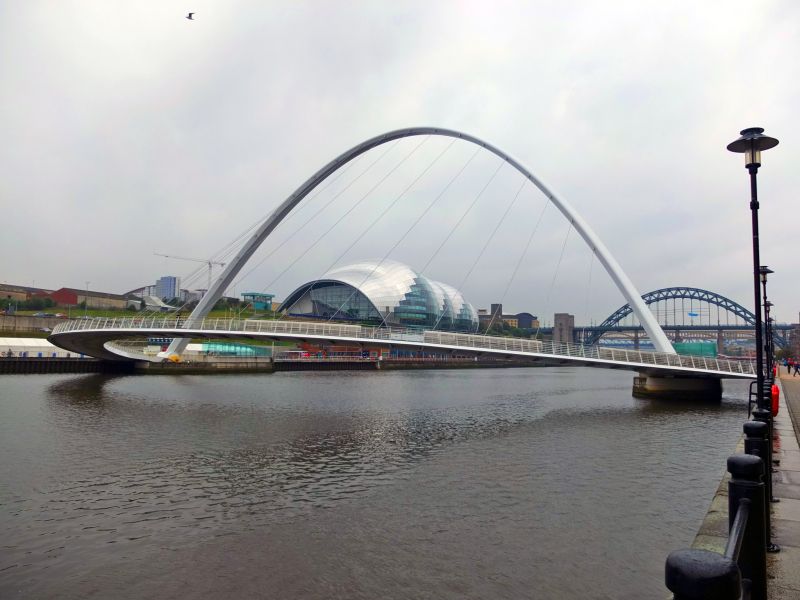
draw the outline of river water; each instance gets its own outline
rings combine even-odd
[[[632,373],[566,367],[554,368],[188,376],[29,375],[0,377],[0,598],[420,598],[664,598],[667,593],[662,581],[665,555],[691,543],[736,444],[746,410],[744,383],[726,384],[722,405],[702,406],[632,399]]]

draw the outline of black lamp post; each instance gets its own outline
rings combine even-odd
[[[775,272],[768,267],[763,265],[759,269],[759,273],[762,286],[764,313],[764,334],[765,338],[763,342],[766,359],[765,362],[765,373],[767,379],[771,379],[772,375],[771,333],[770,328],[770,318],[769,314],[772,303],[767,300],[767,283],[768,275]]]
[[[779,143],[777,139],[763,135],[764,128],[754,127],[741,130],[741,137],[728,145],[727,149],[732,152],[745,154],[745,165],[750,175],[751,199],[750,204],[752,219],[753,272],[754,284],[756,352],[757,402],[759,409],[768,410],[764,392],[764,372],[762,330],[761,315],[762,311],[761,302],[759,241],[758,222],[757,172],[761,164],[761,152],[773,148]]]
[[[774,370],[775,360],[774,356],[775,352],[773,330],[774,319],[770,315],[773,304],[767,300],[765,303],[765,334],[766,338],[765,349],[767,353],[767,376],[774,384]]]

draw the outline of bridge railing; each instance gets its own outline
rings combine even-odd
[[[753,362],[737,361],[708,357],[611,348],[517,338],[470,334],[355,325],[286,320],[249,320],[208,318],[200,320],[152,317],[100,318],[71,320],[60,324],[53,330],[54,334],[76,331],[112,329],[137,330],[174,330],[176,338],[181,329],[192,329],[204,331],[270,333],[298,336],[345,338],[368,341],[400,341],[461,347],[467,349],[484,349],[552,356],[616,362],[637,365],[685,368],[745,375],[755,375]]]

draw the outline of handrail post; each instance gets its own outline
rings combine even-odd
[[[706,550],[694,549],[684,549],[670,553],[665,564],[665,586],[674,593],[673,600],[736,600],[740,599],[741,579],[740,573],[734,561],[720,554]]]
[[[765,461],[765,470],[764,481],[767,491],[767,501],[774,502],[778,501],[773,497],[772,482],[772,418],[771,411],[766,409],[757,408],[752,411],[753,420],[765,423],[767,426],[767,435],[766,439],[767,453],[767,458]]]
[[[765,488],[762,478],[764,471],[764,462],[757,456],[746,454],[737,454],[728,458],[727,468],[731,476],[728,486],[729,496],[729,528],[733,526],[737,510],[742,499],[747,499],[752,504],[737,563],[742,577],[751,581],[751,600],[767,600],[766,557],[765,513],[766,506],[765,497]]]
[[[744,445],[745,453],[758,456],[760,457],[765,465],[769,465],[768,432],[768,424],[761,421],[749,421],[744,423],[743,428],[745,435]],[[780,551],[780,547],[771,541],[771,512],[768,501],[765,506],[765,540],[767,552],[775,553]],[[769,498],[771,487],[771,477],[764,477],[765,489],[765,497]]]

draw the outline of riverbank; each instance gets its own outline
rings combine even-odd
[[[133,363],[103,361],[85,357],[81,358],[75,357],[67,358],[61,357],[57,358],[37,357],[1,357],[0,362],[0,374],[43,374],[66,373],[131,373],[135,370]]]
[[[343,371],[433,369],[515,368],[550,366],[542,362],[534,363],[528,361],[488,359],[339,359],[334,358],[324,359],[273,360],[261,357],[219,357],[212,359],[204,356],[202,360],[173,363],[168,361],[162,363],[106,361],[89,358],[5,357],[0,360],[0,374],[92,373],[184,374],[216,374],[267,373],[287,371]]]
[[[773,476],[773,494],[780,502],[772,504],[772,541],[781,547],[781,552],[767,555],[768,583],[768,596],[770,600],[788,600],[800,597],[800,442],[798,436],[800,429],[800,377],[792,377],[784,373],[780,377],[781,396],[779,412],[774,421],[774,458],[777,462]],[[723,553],[728,539],[728,483],[730,476],[725,472],[704,520],[691,547]],[[742,434],[731,453],[742,453],[745,447]]]

